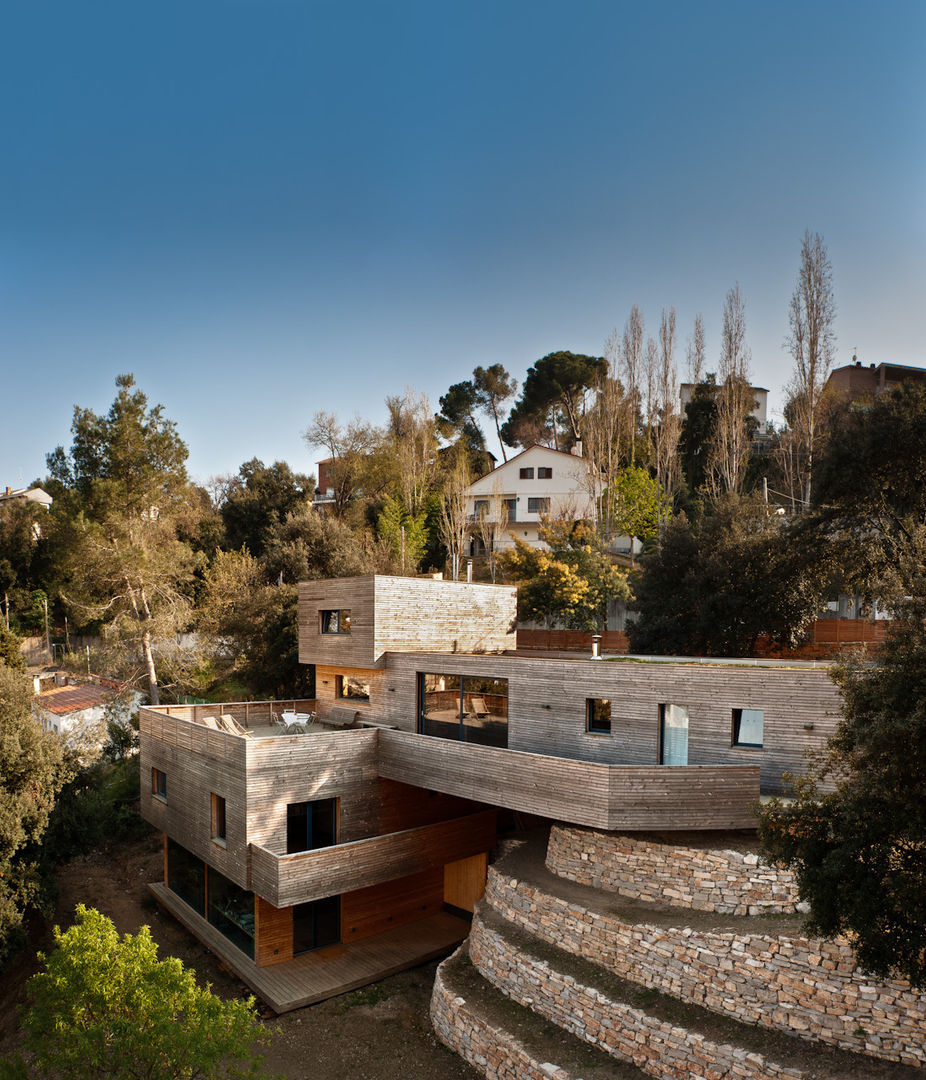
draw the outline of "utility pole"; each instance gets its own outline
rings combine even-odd
[[[48,608],[47,597],[43,598],[46,646],[48,666],[52,666],[52,652],[51,648],[48,615]]]

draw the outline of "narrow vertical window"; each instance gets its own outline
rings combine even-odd
[[[212,792],[211,797],[211,835],[212,839],[219,843],[224,845],[226,841],[226,802],[225,798]]]
[[[166,802],[167,796],[167,778],[166,773],[161,770],[156,768],[152,768],[151,773],[152,794],[156,797]]]
[[[351,633],[351,609],[346,609],[319,610],[321,634],[332,635],[347,635]]]

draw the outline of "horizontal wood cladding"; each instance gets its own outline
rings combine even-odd
[[[622,767],[492,748],[391,731],[380,731],[379,736],[379,770],[382,775],[401,782],[442,791],[491,804],[599,828],[666,829],[750,828],[756,826],[751,806],[759,797],[759,771],[757,766],[674,766]]]
[[[302,853],[277,856],[257,846],[252,848],[252,881],[254,890],[279,908],[368,887],[400,877],[404,877],[479,853],[486,852],[495,846],[496,814],[493,810],[418,828]]]
[[[763,793],[783,792],[783,772],[803,773],[808,753],[822,748],[841,715],[841,701],[827,669],[661,662],[559,660],[514,656],[430,655],[426,653],[392,653],[388,658],[382,720],[404,731],[417,730],[417,675],[421,671],[508,679],[508,746],[512,749],[605,764],[650,765],[658,763],[660,704],[680,704],[689,708],[689,764],[760,765]],[[732,746],[733,709],[762,709],[764,716],[763,746],[756,749]],[[586,729],[586,701],[593,697],[611,701],[611,734],[589,734]]]
[[[374,644],[374,576],[366,576],[303,582],[298,585],[298,629],[300,662],[327,665],[366,668],[377,666]],[[350,611],[350,634],[322,634],[320,612],[328,610]]]
[[[320,719],[325,719],[332,708],[342,708],[352,710],[359,714],[360,718],[375,718],[382,712],[386,672],[378,669],[343,666],[331,666],[318,664],[316,668],[316,679],[317,709]],[[355,699],[338,697],[337,689],[339,676],[353,677],[368,680],[370,685],[370,701],[365,701]]]
[[[307,582],[299,584],[298,625],[300,662],[331,666],[365,668],[382,667],[385,652],[398,651],[496,652],[516,647],[516,590],[512,587],[378,575]],[[350,634],[322,634],[320,612],[329,610],[351,611]]]
[[[377,575],[375,579],[375,620],[374,637],[377,656],[393,651],[464,652],[497,652],[516,647],[516,616],[517,594],[514,587]]]
[[[266,966],[291,960],[293,956],[293,913],[291,908],[277,908],[257,895],[256,900],[255,942],[255,963],[259,966]]]
[[[151,708],[144,707],[139,710],[141,787],[140,792],[141,814],[145,819],[243,888],[249,888],[246,747],[251,740],[225,734]],[[226,799],[226,835],[224,845],[212,839],[212,793]],[[166,776],[166,799],[159,799],[152,791],[151,768],[159,769]]]
[[[380,816],[379,833],[396,832],[470,814],[486,808],[483,804],[433,790],[427,790],[381,778],[379,782],[380,794]]]
[[[443,909],[443,868],[437,867],[414,875],[345,894],[341,902],[341,941],[346,944],[437,914]]]
[[[376,730],[355,730],[265,739],[247,740],[247,762],[246,771],[248,836],[250,841],[278,855],[286,854],[287,804],[334,798],[339,799],[339,838],[344,843],[376,834],[379,821],[379,793],[376,760]]]

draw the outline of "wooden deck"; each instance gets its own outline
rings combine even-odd
[[[162,884],[153,882],[148,887],[159,903],[200,940],[264,1002],[277,1013],[291,1011],[349,991],[450,953],[469,933],[469,921],[445,912],[349,945],[334,945],[303,954],[290,961],[259,968],[212,926]]]

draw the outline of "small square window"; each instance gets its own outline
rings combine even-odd
[[[355,701],[370,701],[370,680],[353,676],[337,675],[337,698]]]
[[[534,467],[523,467],[519,469],[519,479],[534,479]]]
[[[732,745],[737,746],[755,748],[763,748],[764,711],[757,709],[735,708],[732,712]]]
[[[151,785],[152,794],[157,798],[166,802],[167,796],[167,778],[166,773],[159,769],[153,767],[151,771]]]
[[[324,635],[346,635],[351,633],[351,609],[341,609],[339,610],[320,610],[320,632]]]
[[[212,792],[211,797],[211,835],[212,839],[224,845],[226,838],[226,802],[225,798]]]
[[[600,699],[588,698],[586,702],[586,729],[588,733],[597,734],[611,734],[611,704],[610,699]]]
[[[553,471],[551,467],[538,467],[537,472],[538,479],[552,479]]]
[[[528,497],[528,513],[548,514],[550,510],[550,498]]]

